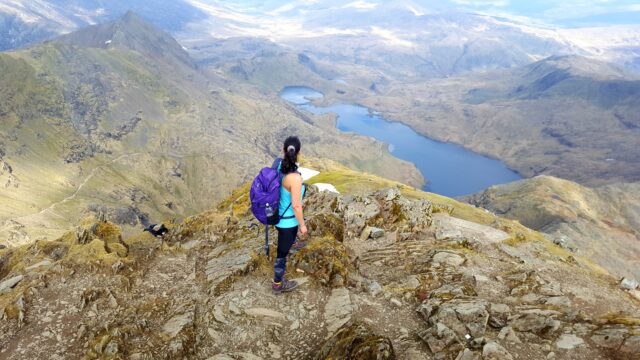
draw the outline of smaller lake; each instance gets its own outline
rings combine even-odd
[[[500,161],[486,157],[468,150],[460,146],[436,141],[419,134],[409,127],[400,123],[387,121],[380,115],[371,113],[366,107],[350,104],[337,104],[326,107],[318,107],[311,104],[310,99],[322,98],[323,94],[306,87],[286,87],[280,94],[282,98],[296,105],[300,108],[315,114],[332,113],[337,114],[337,129],[346,132],[352,132],[372,137],[389,145],[390,153],[399,158],[414,163],[429,183],[423,190],[451,197],[466,195],[481,191],[493,185],[506,183],[521,179],[520,175],[509,169]]]

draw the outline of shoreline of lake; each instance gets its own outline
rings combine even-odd
[[[493,185],[502,184],[522,179],[521,175],[506,166],[502,161],[474,152],[459,145],[430,138],[418,132],[400,121],[388,120],[383,113],[358,104],[346,103],[329,104],[325,106],[317,106],[314,101],[324,98],[324,94],[304,86],[288,86],[279,93],[281,98],[291,103],[299,109],[315,114],[336,113],[335,125],[338,130],[371,137],[386,144],[391,155],[416,165],[427,181],[423,190],[453,197],[468,195],[485,189]]]

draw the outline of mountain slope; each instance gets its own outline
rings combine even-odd
[[[1,178],[0,240],[4,243],[21,243],[55,236],[89,213],[104,214],[122,224],[137,226],[142,219],[155,219],[189,215],[208,208],[230,190],[248,179],[280,153],[279,144],[288,135],[297,134],[303,139],[306,153],[326,156],[365,169],[419,185],[423,180],[414,166],[391,158],[384,145],[363,137],[339,134],[336,130],[323,125],[327,118],[302,116],[278,99],[260,94],[253,88],[196,68],[179,45],[166,34],[152,27],[133,14],[128,14],[117,22],[88,28],[60,39],[19,51],[0,54],[1,76],[0,120]],[[112,43],[104,44],[106,37],[112,37]],[[355,147],[363,150],[356,153],[349,151]]]
[[[85,48],[97,48],[106,49],[110,47],[123,48],[140,53],[155,60],[172,58],[173,61],[180,62],[193,67],[193,61],[179,43],[167,33],[159,31],[156,27],[145,21],[133,12],[129,11],[123,17],[116,21],[88,27],[81,31],[58,37],[56,41]]]
[[[640,294],[619,289],[617,281],[580,258],[552,245],[540,234],[516,223],[446,198],[451,207],[447,211],[425,193],[412,189],[382,188],[391,181],[344,169],[321,160],[326,171],[368,183],[369,190],[341,195],[319,191],[311,185],[304,204],[311,234],[307,247],[289,257],[287,278],[299,281],[300,287],[291,293],[276,295],[271,292],[272,261],[264,256],[262,239],[247,229],[254,220],[248,209],[246,190],[237,190],[217,208],[170,225],[172,231],[162,240],[149,235],[123,236],[113,223],[90,220],[58,239],[0,251],[0,345],[7,360],[44,357],[100,358],[245,359],[418,359],[433,358],[632,359],[640,355],[639,330]],[[486,224],[465,221],[455,217],[460,208],[472,218],[485,219]],[[486,235],[498,233],[509,238],[505,242]],[[374,239],[368,226],[376,226]]]
[[[465,199],[470,203],[490,210],[496,214],[520,221],[523,225],[549,234],[559,242],[576,249],[576,253],[592,259],[611,272],[622,277],[640,278],[640,200],[640,183],[616,184],[593,188],[584,187],[568,181],[546,176],[541,176],[535,178],[493,187]]]
[[[637,99],[640,92],[640,79],[614,66],[582,57],[552,57],[524,67],[478,75],[470,75],[429,82],[418,82],[411,84],[390,82],[376,87],[378,94],[372,95],[347,93],[345,97],[384,113],[388,118],[408,124],[421,133],[436,139],[461,144],[470,149],[505,161],[508,166],[527,177],[543,174],[559,177],[591,185],[620,182],[634,182],[640,180],[640,169],[638,151],[640,147],[640,103]]]
[[[114,0],[106,2],[91,0],[12,0],[0,2],[0,47],[0,51],[14,49],[53,38],[59,35],[69,33],[86,26],[114,20],[120,17],[128,11],[134,11],[141,14],[155,25],[169,31],[178,31],[184,27],[190,22],[206,18],[206,14],[185,1],[179,0],[163,0],[155,1],[152,7],[147,1],[137,0]]]

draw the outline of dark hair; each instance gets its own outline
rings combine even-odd
[[[298,137],[294,136],[290,136],[285,140],[283,148],[285,156],[281,163],[280,171],[284,174],[288,174],[297,171],[298,167],[296,163],[297,161],[297,157],[300,151],[301,147],[301,143]]]

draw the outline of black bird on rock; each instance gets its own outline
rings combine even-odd
[[[153,236],[157,237],[161,237],[168,232],[168,230],[164,224],[152,224],[148,226],[143,230],[150,232]]]

